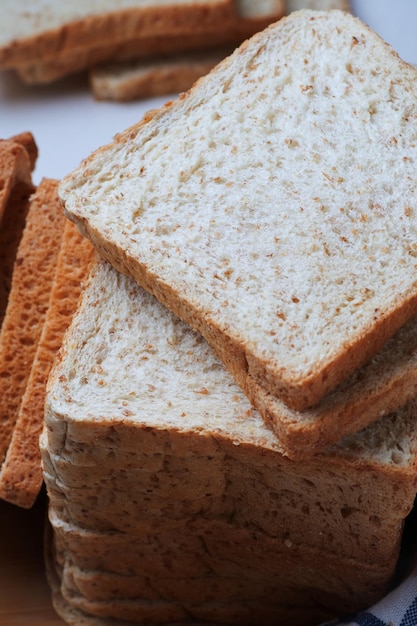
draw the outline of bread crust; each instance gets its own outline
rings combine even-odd
[[[21,64],[33,63],[34,57],[39,62],[82,49],[119,43],[139,36],[183,34],[195,32],[203,32],[217,23],[233,22],[235,14],[233,0],[212,0],[208,2],[203,0],[188,4],[179,3],[174,5],[140,7],[106,12],[94,15],[88,15],[65,22],[59,27],[51,29],[47,27],[31,36],[10,39],[9,43],[4,43],[0,48],[0,68],[11,68]]]
[[[224,49],[213,52],[203,53],[195,53],[167,58],[157,58],[147,63],[141,62],[112,64],[95,68],[90,71],[89,78],[92,93],[97,100],[126,101],[159,96],[181,92],[191,88],[194,82],[214,68],[233,49]]]
[[[17,250],[23,230],[29,205],[29,199],[35,188],[32,182],[32,172],[35,166],[38,152],[32,133],[26,132],[6,140],[0,140],[0,329],[4,318],[11,286],[12,274]]]
[[[26,385],[45,317],[65,218],[57,198],[57,182],[45,179],[39,186],[31,200],[24,231],[19,246],[13,271],[12,282],[6,312],[0,334],[0,361],[1,383],[0,417],[1,423],[0,460],[4,460],[16,421],[20,404]]]

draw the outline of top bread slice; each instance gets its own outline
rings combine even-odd
[[[234,20],[234,0],[119,0],[116,5],[112,0],[89,1],[73,0],[69,3],[57,3],[52,0],[43,1],[37,0],[15,2],[14,0],[6,0],[2,4],[3,18],[0,27],[0,68],[13,67],[17,64],[44,60],[66,52],[96,45],[104,45],[122,41],[140,35],[148,35],[199,32],[224,21]]]
[[[67,214],[93,242],[101,254],[122,271],[129,274],[207,338],[255,404],[262,404],[249,390],[251,382],[297,411],[315,405],[358,367],[367,362],[399,328],[415,315],[417,304],[415,230],[417,223],[414,165],[416,150],[417,73],[361,21],[342,11],[293,13],[248,41],[185,94],[116,137],[115,142],[96,151],[60,184],[60,193]]]

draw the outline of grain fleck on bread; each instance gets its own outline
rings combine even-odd
[[[92,241],[102,255],[118,269],[129,274],[167,306],[204,335],[257,406],[265,404],[252,392],[255,386],[300,412],[315,404],[374,355],[390,337],[415,314],[417,304],[415,243],[412,235],[417,221],[415,166],[417,133],[414,119],[417,109],[416,71],[401,60],[387,44],[351,14],[339,11],[300,11],[288,16],[248,41],[179,99],[152,114],[86,159],[59,187],[66,212]],[[279,422],[281,415],[273,413],[269,420]]]

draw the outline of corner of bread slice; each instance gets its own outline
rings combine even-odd
[[[22,143],[11,138],[10,140],[0,140],[0,223],[6,208],[10,194],[14,187],[18,184],[26,188],[32,192],[34,188],[32,182],[32,172],[34,164],[32,151],[29,155],[30,144],[27,149]]]
[[[57,180],[43,179],[31,199],[24,229],[19,245],[13,269],[12,281],[5,314],[0,333],[0,370],[2,374],[0,378],[0,417],[2,426],[0,441],[0,462],[4,462],[16,422],[22,398],[24,394],[46,315],[65,219],[57,194]]]

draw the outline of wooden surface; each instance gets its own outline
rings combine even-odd
[[[45,494],[41,494],[33,509],[25,510],[1,501],[0,502],[0,626],[64,626],[64,622],[58,617],[52,607],[49,590],[45,575],[43,561],[43,530],[46,511],[46,501]]]

